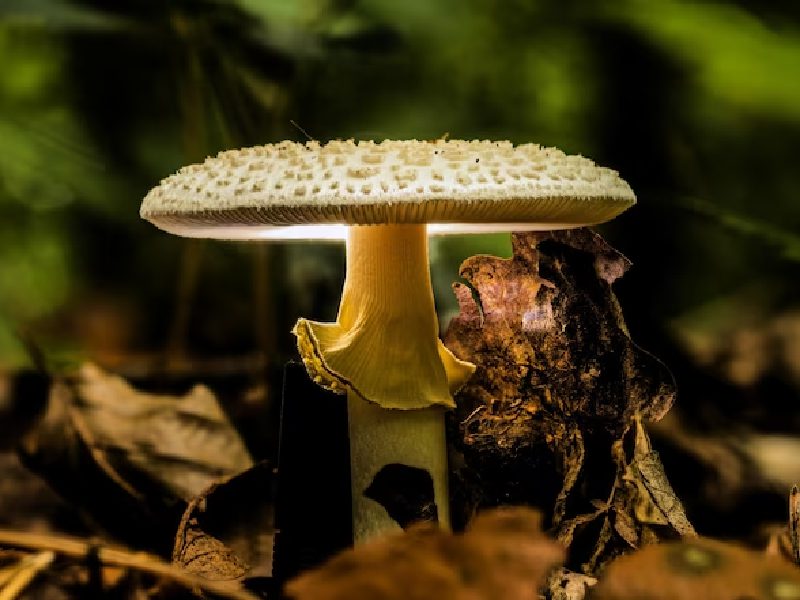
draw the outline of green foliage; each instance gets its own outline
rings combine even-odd
[[[690,210],[707,217],[715,224],[741,235],[752,238],[776,251],[783,258],[793,261],[800,261],[800,235],[761,221],[719,208],[710,203],[699,200],[684,200],[685,206]]]
[[[164,345],[176,312],[175,295],[187,264],[184,241],[160,235],[138,220],[139,200],[154,183],[179,166],[228,147],[304,137],[292,120],[314,137],[501,138],[555,145],[618,168],[637,190],[641,204],[604,230],[637,264],[620,293],[633,327],[657,329],[692,309],[734,297],[744,284],[771,290],[770,305],[797,303],[800,177],[795,162],[800,141],[800,17],[793,7],[745,7],[745,3],[663,0],[584,3],[560,0],[263,0],[100,3],[92,0],[5,0],[0,13],[0,363],[18,356],[11,331],[22,328],[79,350],[86,342],[68,325],[92,293],[138,306],[140,326],[131,345],[152,350]],[[204,249],[192,301],[189,344],[198,352],[250,347],[251,307],[261,301],[251,281],[257,254],[251,245],[233,249],[214,243]],[[270,287],[280,351],[292,352],[288,326],[297,315],[287,296],[301,288],[313,309],[326,314],[338,291],[329,274],[341,268],[341,254],[309,245],[302,252],[318,259],[319,269],[298,271],[274,248]],[[447,238],[434,242],[434,282],[443,315],[454,308],[448,288],[461,259],[477,251],[508,254],[507,238]]]
[[[614,17],[640,30],[671,55],[693,68],[697,83],[702,87],[701,93],[708,94],[712,101],[731,104],[730,108],[756,112],[797,122],[800,118],[800,77],[796,76],[800,67],[800,29],[797,22],[784,21],[777,27],[772,27],[749,12],[730,3],[698,3],[661,0],[645,5],[638,1],[615,4]]]
[[[0,55],[4,64],[0,76],[0,178],[6,198],[22,205],[35,212],[50,210],[77,201],[94,201],[102,205],[105,201],[101,192],[108,175],[102,173],[102,162],[78,115],[65,102],[64,95],[70,93],[65,71],[65,49],[58,39],[39,28],[0,26]]]
[[[0,356],[18,356],[20,349],[15,337],[15,329],[20,325],[48,314],[67,300],[70,281],[69,239],[57,220],[49,220],[49,215],[79,198],[92,198],[97,186],[95,179],[98,174],[86,144],[85,133],[76,119],[59,98],[59,89],[63,83],[63,48],[52,36],[37,28],[0,26],[0,145],[0,231]]]
[[[77,30],[84,32],[109,30],[120,27],[122,23],[111,15],[85,7],[61,0],[4,0],[0,10],[0,18],[6,24],[27,27],[34,26],[46,28],[50,31]]]

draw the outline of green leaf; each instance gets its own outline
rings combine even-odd
[[[784,259],[800,262],[800,235],[784,230],[779,227],[754,218],[726,210],[704,200],[693,198],[687,198],[678,202],[682,207],[711,220],[724,228],[734,232],[754,239],[777,250]]]
[[[104,31],[118,29],[126,25],[124,20],[106,13],[59,0],[4,0],[0,5],[0,20],[7,24],[45,27],[49,29],[67,29],[89,31]]]
[[[800,120],[800,32],[790,29],[777,30],[769,28],[755,16],[736,6],[712,2],[684,2],[673,0],[630,0],[612,5],[608,12],[616,19],[637,29],[668,52],[695,70],[698,83],[719,100],[745,109],[777,115],[794,120]]]

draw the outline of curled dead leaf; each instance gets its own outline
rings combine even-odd
[[[190,502],[184,514],[176,535],[172,556],[173,562],[190,572],[209,580],[224,580],[239,579],[246,575],[253,577],[267,577],[272,575],[274,530],[273,469],[267,462],[261,462],[243,473],[214,484]]]

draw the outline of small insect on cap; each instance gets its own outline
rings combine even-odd
[[[201,164],[191,165],[168,177],[146,195],[140,215],[165,231],[184,236],[231,239],[300,238],[310,225],[433,224],[431,231],[458,233],[571,227],[600,223],[613,218],[636,202],[629,185],[614,171],[581,156],[566,155],[562,151],[533,144],[514,145],[506,141],[347,141],[294,143],[289,141],[223,152]]]

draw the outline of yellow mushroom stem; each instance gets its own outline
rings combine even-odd
[[[452,395],[472,374],[474,366],[455,357],[438,339],[438,324],[429,272],[426,225],[370,225],[350,227],[348,233],[346,275],[337,322],[321,323],[300,319],[295,326],[299,350],[310,373],[317,383],[340,394],[349,390],[366,400],[387,408],[406,410],[424,408],[436,405],[454,408]]]
[[[428,261],[428,240],[425,224],[351,226],[347,242],[347,273],[336,323],[321,323],[300,319],[294,328],[300,353],[312,378],[323,387],[348,395],[355,532],[357,540],[397,526],[378,503],[363,497],[363,490],[385,464],[400,463],[428,470],[433,478],[436,500],[441,522],[447,526],[446,449],[444,439],[444,408],[454,408],[452,396],[474,373],[474,365],[457,358],[440,342]]]

